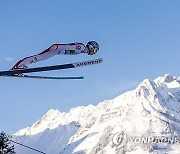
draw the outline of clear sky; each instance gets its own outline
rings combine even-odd
[[[42,80],[30,79],[0,78],[0,122],[0,131],[11,132],[15,132],[20,129],[31,125],[46,113],[50,109],[54,108],[63,112],[67,112],[74,107],[91,104],[95,105],[104,100],[112,99],[124,92],[135,88],[144,78],[153,79],[164,74],[169,73],[175,76],[180,76],[179,72],[180,64],[180,0],[153,0],[149,1],[145,0],[115,0],[111,1],[101,0],[93,0],[89,1],[81,0],[41,0],[27,1],[23,0],[7,1],[0,1],[0,70],[9,70],[18,60],[31,55],[39,53],[54,43],[59,43],[82,42],[86,44],[89,40],[96,40],[100,45],[100,50],[96,55],[92,56],[83,55],[71,56],[59,55],[48,60],[30,65],[33,67],[53,65],[92,59],[102,57],[104,60],[103,64],[69,70],[35,73],[39,75],[56,76],[74,76],[83,75],[86,79],[79,81]]]

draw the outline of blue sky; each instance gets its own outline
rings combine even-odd
[[[15,132],[20,129],[31,125],[49,110],[53,108],[61,111],[68,112],[70,108],[76,107],[81,105],[96,104],[104,100],[111,99],[128,90],[134,89],[143,79],[147,78],[151,80],[159,76],[169,73],[175,76],[179,76],[180,60],[179,62],[180,52],[180,0],[175,0],[171,1],[167,0],[150,0],[152,1],[138,0],[134,1],[130,0],[99,1],[95,0],[88,1],[80,0],[58,0],[50,1],[46,0],[30,1],[17,0],[15,1],[0,1],[0,17],[1,21],[0,28],[0,70],[9,70],[18,60],[31,55],[39,53],[54,43],[59,43],[82,42],[86,44],[89,40],[96,40],[100,45],[100,51],[94,56],[81,55],[73,56],[66,56],[62,55],[56,56],[48,60],[30,65],[33,67],[53,65],[92,59],[102,57],[104,60],[104,64],[68,70],[37,73],[38,75],[57,76],[74,76],[83,75],[86,79],[79,81],[63,81],[41,80],[28,79],[0,78],[0,83],[1,87],[0,92],[1,96],[0,101],[1,108],[0,117],[1,122],[0,131],[11,132]]]

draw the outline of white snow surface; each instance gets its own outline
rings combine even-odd
[[[154,143],[138,144],[126,142],[121,142],[116,138],[117,134],[125,133],[127,138],[133,136],[139,137],[148,136],[180,136],[180,77],[174,77],[166,73],[163,77],[159,77],[152,81],[146,79],[138,85],[139,86],[135,89],[122,94],[112,100],[106,100],[100,103],[96,106],[93,105],[83,106],[71,109],[67,114],[54,109],[49,110],[44,116],[30,127],[28,127],[19,131],[12,136],[13,139],[18,142],[29,146],[49,154],[69,154],[73,153],[78,154],[122,154],[147,154],[151,153],[155,154],[160,153],[165,153],[180,154],[180,142],[173,144]],[[35,154],[38,153],[18,145],[15,145],[15,147],[17,154]]]

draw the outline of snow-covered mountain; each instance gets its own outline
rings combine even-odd
[[[124,93],[112,100],[107,100],[100,103],[96,106],[91,105],[87,106],[83,106],[71,109],[68,113],[63,113],[57,110],[51,109],[39,120],[31,126],[21,130],[14,134],[13,139],[16,141],[32,147],[48,154],[69,154],[74,153],[79,154],[83,153],[94,154],[98,153],[101,154],[108,154],[135,153],[139,154],[152,153],[166,153],[180,154],[180,141],[176,140],[177,143],[172,144],[166,143],[160,143],[161,139],[156,143],[152,142],[144,143],[140,143],[140,139],[154,137],[162,139],[163,136],[169,137],[176,136],[176,138],[180,137],[180,78],[169,75],[165,75],[164,77],[159,77],[152,81],[146,79],[141,83],[140,83],[136,89]],[[17,154],[34,154],[37,153],[21,146],[16,145],[16,150]],[[137,139],[131,142],[132,137],[136,137]]]

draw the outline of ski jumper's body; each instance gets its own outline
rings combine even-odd
[[[45,60],[54,56],[57,55],[61,54],[66,55],[75,55],[83,53],[88,53],[88,48],[82,43],[81,43],[75,42],[77,43],[63,44],[54,44],[45,50],[40,53],[36,55],[30,56],[18,61],[13,67],[12,70],[20,68],[27,68],[30,64],[35,63],[40,61]]]

